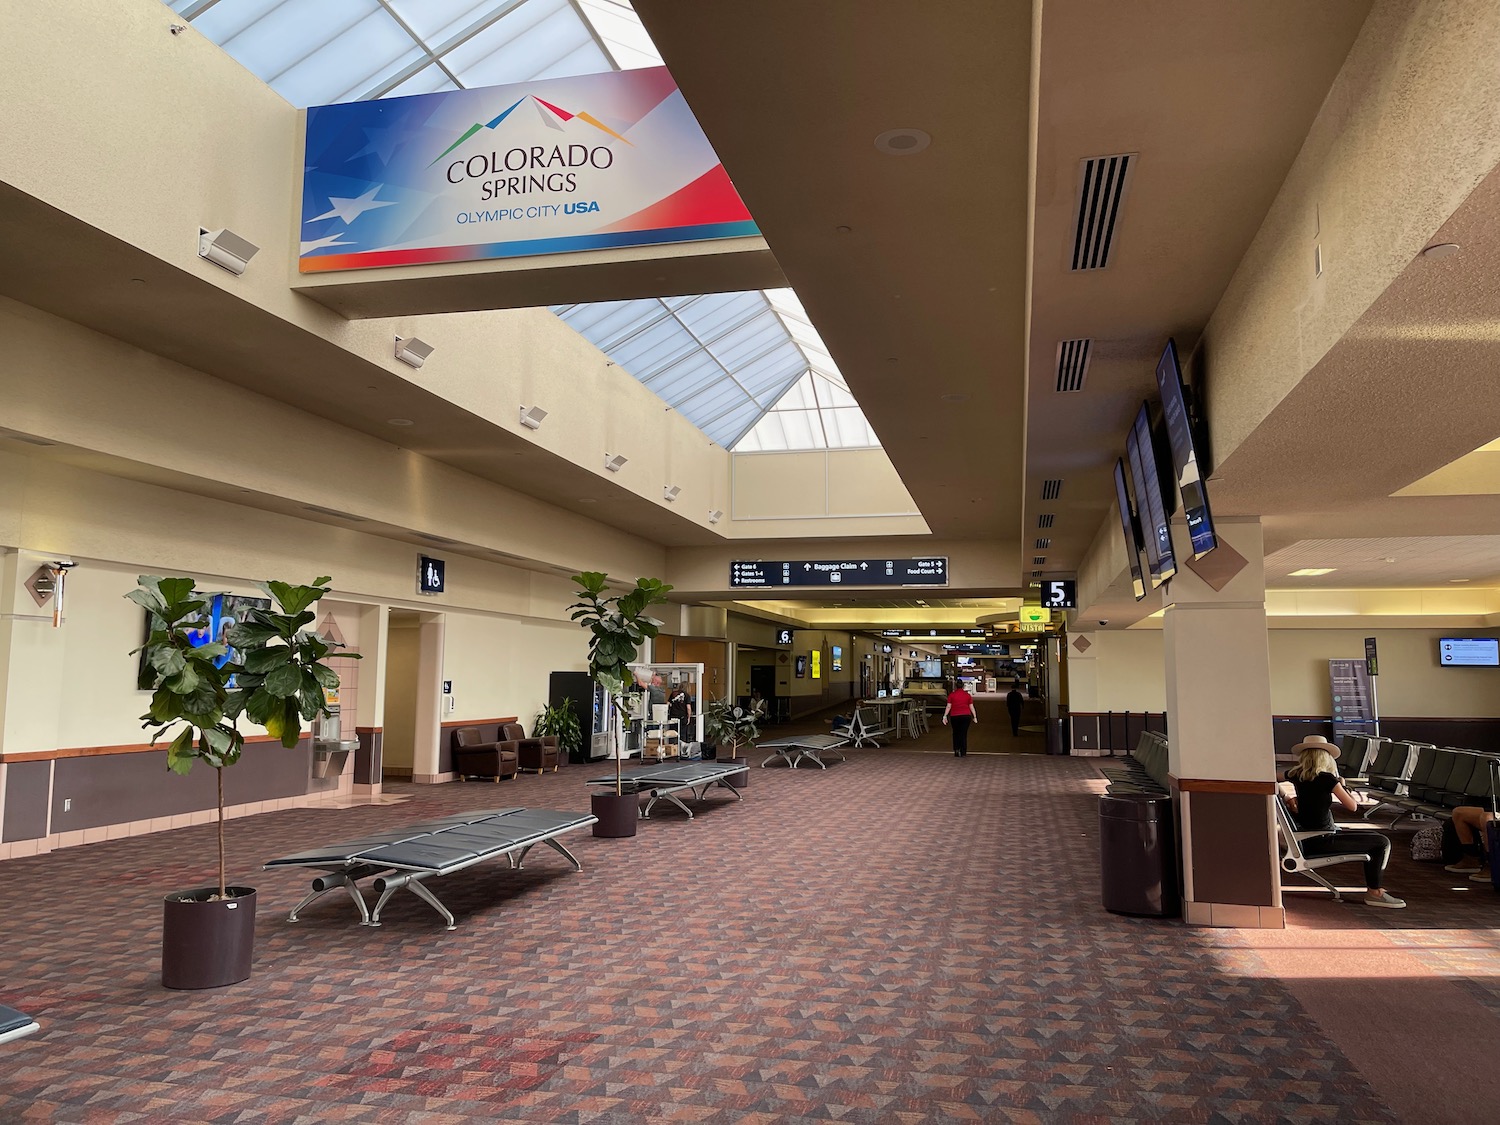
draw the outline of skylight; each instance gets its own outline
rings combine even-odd
[[[173,9],[293,104],[302,107],[662,65],[660,56],[627,0],[169,0]],[[879,443],[792,290],[777,290],[557,306],[552,310],[724,448],[747,451],[843,448]]]

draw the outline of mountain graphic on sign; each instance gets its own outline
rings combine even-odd
[[[633,143],[586,111],[571,112],[532,95],[528,95],[521,98],[488,122],[472,124],[464,133],[433,160],[428,167],[435,164],[483,129],[494,130],[525,102],[529,100],[535,103],[545,122],[555,128],[561,128],[561,125],[554,124],[551,117],[565,123],[575,120],[591,126],[633,147]]]

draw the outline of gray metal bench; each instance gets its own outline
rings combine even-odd
[[[30,1015],[0,1004],[0,1045],[32,1034],[40,1030],[40,1026]]]
[[[847,760],[841,749],[850,742],[848,737],[833,735],[801,735],[756,743],[758,749],[775,751],[761,763],[762,769],[777,759],[785,760],[794,770],[802,759],[809,759],[826,770],[827,766],[820,755],[827,753],[836,753],[841,761]]]
[[[649,818],[652,809],[658,800],[666,800],[680,808],[691,819],[694,814],[676,794],[690,790],[695,800],[703,800],[710,788],[719,787],[727,788],[740,802],[744,798],[728,779],[737,774],[748,774],[748,766],[707,761],[685,763],[678,765],[650,765],[628,768],[622,772],[625,793],[649,793],[649,799],[640,811],[641,818]],[[614,774],[590,779],[588,785],[613,786],[617,783]]]
[[[347,842],[331,844],[271,860],[264,867],[298,866],[320,868],[328,872],[312,880],[312,891],[290,912],[289,921],[296,922],[301,911],[321,895],[343,887],[355,902],[363,925],[379,926],[381,910],[398,889],[405,887],[442,914],[450,931],[456,927],[455,919],[423,881],[459,871],[496,856],[507,855],[513,868],[520,869],[529,850],[538,843],[545,843],[581,871],[581,864],[556,838],[597,822],[594,815],[543,809],[510,808],[474,811],[395,828]],[[370,877],[379,896],[373,911],[367,908],[357,882]]]

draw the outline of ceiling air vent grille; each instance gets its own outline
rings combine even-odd
[[[458,541],[453,539],[440,536],[434,534],[417,532],[413,534],[418,538],[436,544],[449,546],[456,545]]]
[[[1040,578],[1044,572],[1041,570],[1032,570],[1032,577],[1036,578]]]
[[[1050,548],[1051,541],[1050,538],[1038,538],[1035,542],[1035,550],[1045,550]]]
[[[1046,556],[1035,556],[1033,559],[1033,565],[1044,565],[1046,561]]]
[[[1056,391],[1061,392],[1077,392],[1083,390],[1091,351],[1091,340],[1087,339],[1062,341],[1058,346]]]
[[[1038,529],[1049,529],[1053,526],[1056,516],[1052,513],[1044,513],[1038,515]]]
[[[1044,481],[1042,489],[1042,500],[1053,500],[1059,498],[1063,483],[1062,479],[1049,479]],[[1050,523],[1042,526],[1050,526]],[[1047,517],[1050,521],[1051,516]]]
[[[1118,215],[1130,172],[1135,162],[1135,153],[1086,159],[1082,164],[1082,178],[1072,251],[1070,269],[1074,271],[1101,269],[1107,267],[1113,242]]]

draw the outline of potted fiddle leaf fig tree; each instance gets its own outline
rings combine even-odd
[[[726,699],[712,699],[705,707],[703,712],[705,737],[713,741],[719,749],[716,760],[733,765],[749,765],[748,756],[741,757],[741,749],[748,750],[760,736],[758,724],[759,714],[755,709],[742,707]],[[749,772],[726,778],[728,784],[742,789],[748,784]],[[727,759],[723,753],[727,747]]]
[[[589,631],[588,670],[591,678],[604,689],[612,754],[616,764],[616,783],[614,794],[594,794],[591,799],[593,814],[599,818],[592,831],[596,837],[623,837],[637,834],[638,797],[623,790],[623,744],[620,713],[630,664],[644,641],[657,636],[662,622],[645,614],[650,605],[666,602],[671,586],[656,579],[639,578],[631,591],[612,597],[604,596],[609,576],[600,572],[584,572],[573,577],[579,600],[571,605],[571,617]]]
[[[127,597],[149,611],[151,632],[139,651],[144,655],[138,686],[153,693],[141,725],[152,730],[151,745],[167,741],[167,765],[172,772],[185,776],[200,760],[216,771],[218,820],[218,884],[171,894],[164,899],[162,982],[168,988],[208,988],[237,983],[249,977],[253,950],[256,890],[228,884],[224,838],[224,769],[240,761],[245,741],[238,724],[241,717],[263,728],[288,749],[297,747],[304,723],[327,713],[326,693],[337,690],[340,676],[323,662],[334,646],[306,628],[316,618],[310,607],[330,591],[329,577],[320,577],[310,586],[273,581],[259,585],[272,602],[272,609],[250,608],[217,639],[204,630],[205,609],[214,595],[201,593],[192,578],[143,575]]]

